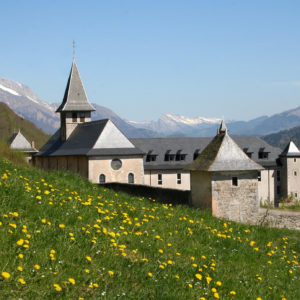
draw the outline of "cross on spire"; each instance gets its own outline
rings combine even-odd
[[[75,59],[75,54],[76,44],[75,40],[73,40],[73,59]]]

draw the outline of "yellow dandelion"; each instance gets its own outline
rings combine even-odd
[[[19,278],[18,281],[20,283],[23,285],[27,284],[26,283],[24,279],[23,278]]]
[[[92,258],[90,256],[86,256],[86,258],[88,261],[92,261]]]
[[[35,269],[39,270],[40,269],[40,265],[36,264],[34,266]]]
[[[54,287],[56,291],[60,291],[58,292],[62,291],[62,289],[60,285],[55,283],[56,284],[53,284]]]
[[[148,276],[151,277],[154,275],[150,272],[148,272]]]
[[[7,272],[2,272],[1,275],[6,279],[8,279],[12,276]]]
[[[17,256],[21,259],[23,259],[24,255],[21,253]]]
[[[108,273],[111,277],[112,276],[114,275],[114,271],[110,271],[112,270],[108,271]]]
[[[164,251],[161,249],[159,249],[158,252],[162,254]]]
[[[214,298],[219,299],[219,295],[216,291],[214,294]]]
[[[75,283],[75,279],[73,278],[69,278],[68,281],[72,284],[74,285]]]
[[[222,286],[222,282],[221,281],[217,281],[216,283],[218,286]]]
[[[234,291],[230,291],[230,295],[236,295],[236,292]]]
[[[198,273],[194,276],[199,280],[202,280],[202,275]]]
[[[65,225],[63,224],[59,224],[60,229],[61,228],[65,228]]]
[[[22,272],[23,271],[23,267],[22,266],[18,266],[17,269],[17,270]]]

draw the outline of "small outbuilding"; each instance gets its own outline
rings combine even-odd
[[[26,161],[29,162],[31,161],[33,155],[37,153],[38,151],[35,147],[34,142],[30,143],[24,136],[21,132],[20,129],[18,132],[14,133],[9,142],[10,144],[10,148],[13,150],[23,152],[26,156]]]
[[[247,156],[244,152],[233,140],[228,134],[226,126],[223,120],[215,137],[200,154],[197,159],[185,168],[190,171],[191,177],[191,199],[193,206],[198,207],[211,209],[213,216],[220,217],[234,221],[247,222],[253,216],[257,214],[259,209],[258,188],[258,172],[264,168],[262,167]]]

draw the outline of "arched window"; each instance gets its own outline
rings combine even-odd
[[[99,179],[99,183],[102,184],[106,182],[106,178],[104,174],[100,174]]]
[[[128,176],[128,182],[129,184],[133,184],[134,182],[134,174],[133,173],[129,173]]]

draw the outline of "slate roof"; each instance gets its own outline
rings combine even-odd
[[[95,109],[89,102],[86,95],[80,76],[75,60],[74,58],[73,61],[70,73],[65,91],[63,100],[61,104],[55,112],[69,111],[73,112],[78,111],[95,111]]]
[[[182,169],[193,162],[194,154],[196,150],[199,150],[199,154],[203,151],[206,146],[214,139],[210,137],[201,137],[197,138],[191,137],[182,137],[180,138],[144,138],[130,139],[131,142],[147,154],[152,150],[152,154],[157,155],[156,160],[148,162],[146,160],[146,155],[144,158],[144,166],[145,170]],[[276,161],[281,152],[281,149],[272,146],[267,143],[258,137],[244,136],[231,137],[242,150],[247,149],[247,153],[252,152],[252,159],[256,162],[265,167],[278,165]],[[164,161],[165,155],[168,150],[171,150],[170,153],[175,155],[179,149],[182,154],[186,154],[184,161]],[[263,148],[265,152],[268,152],[268,159],[260,159],[258,154],[261,148]]]
[[[61,141],[59,129],[41,149],[37,156],[59,156],[82,155],[90,156],[103,155],[142,155],[145,153],[137,148],[118,148],[110,149],[112,148],[93,149],[93,147],[106,125],[109,120],[107,119],[97,121],[82,123],[77,126],[72,133],[68,139],[64,142]]]
[[[283,151],[280,156],[291,157],[300,157],[300,152],[296,145],[292,142],[294,141],[290,141],[289,143]]]
[[[227,133],[227,130],[221,131],[220,129],[220,134],[216,135],[203,151],[201,153],[195,161],[194,161],[185,168],[186,170],[195,171],[229,171],[252,170],[259,170],[263,169],[262,167],[248,157],[243,151],[232,139]]]

